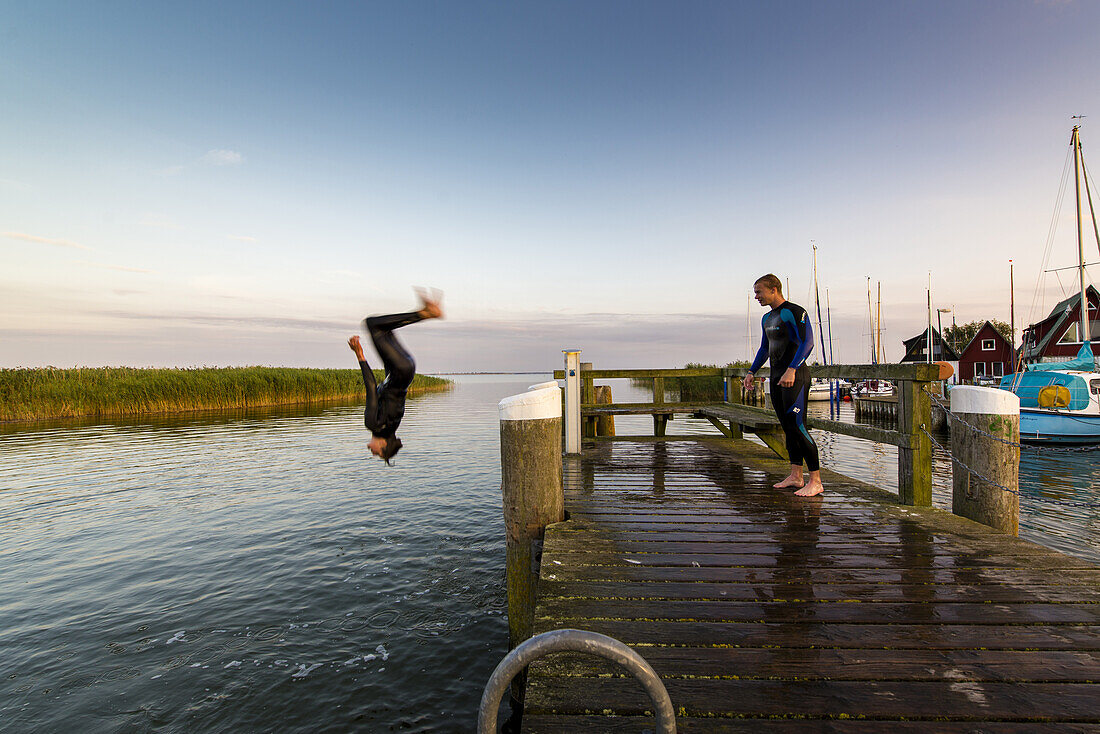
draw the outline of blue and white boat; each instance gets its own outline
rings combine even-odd
[[[1066,362],[1030,364],[1027,371],[1003,377],[999,388],[1014,392],[1020,399],[1020,439],[1025,442],[1059,444],[1100,444],[1100,374],[1097,370],[1090,343],[1086,342],[1075,359]]]
[[[1082,345],[1076,357],[1068,361],[1029,363],[1024,371],[1004,376],[999,387],[1014,393],[1020,398],[1020,440],[1031,443],[1068,444],[1100,444],[1100,375],[1090,341],[1089,307],[1085,279],[1085,263],[1082,239],[1080,173],[1084,171],[1078,126],[1074,126],[1071,141],[1073,150],[1077,219],[1078,271],[1080,287],[1080,322],[1077,326]],[[1093,228],[1100,248],[1100,231],[1096,227],[1095,212],[1092,212]]]

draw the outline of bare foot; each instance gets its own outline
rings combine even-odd
[[[416,292],[422,303],[422,306],[418,313],[426,319],[437,318],[443,318],[443,312],[440,304],[442,292],[434,289],[430,291],[423,289],[416,289]]]
[[[812,497],[822,494],[824,490],[822,483],[818,480],[811,480],[807,485],[795,493],[796,496],[803,497]]]
[[[792,474],[786,477],[778,483],[773,484],[774,489],[775,488],[803,487],[803,481],[801,477],[798,477]]]
[[[349,338],[348,343],[349,348],[359,357],[360,361],[363,361],[362,357],[363,353],[359,336],[356,335]]]

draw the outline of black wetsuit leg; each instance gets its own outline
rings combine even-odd
[[[819,456],[816,444],[806,428],[804,421],[810,382],[809,368],[803,366],[796,369],[794,386],[788,387],[781,387],[776,379],[772,381],[770,390],[773,406],[784,432],[791,465],[801,466],[804,461],[809,471],[819,471]]]
[[[385,384],[395,390],[405,390],[412,382],[415,375],[415,362],[412,356],[397,339],[393,331],[399,328],[421,321],[424,317],[417,312],[368,317],[364,322],[383,364],[386,375]],[[373,391],[368,383],[368,393]],[[363,378],[366,382],[366,371]]]

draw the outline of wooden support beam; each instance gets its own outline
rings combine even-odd
[[[703,416],[724,435],[728,438],[734,438],[731,428],[737,424],[730,422],[730,427],[728,428],[717,418],[707,415],[709,416]],[[738,425],[738,430],[740,433],[740,428]]]
[[[784,434],[781,428],[777,427],[759,427],[755,430],[756,436],[781,459],[789,461],[789,456],[786,449],[786,443]]]
[[[931,401],[926,389],[928,382],[909,381],[899,384],[898,401],[898,424],[900,431],[908,437],[909,446],[899,446],[898,461],[899,500],[904,504],[919,506],[932,506],[932,452],[931,441],[927,433],[931,431]]]
[[[725,378],[727,403],[734,405],[739,405],[743,404],[742,383],[741,379],[728,374]],[[739,439],[743,438],[743,432],[740,425],[731,419],[729,422],[730,437],[734,439]]]

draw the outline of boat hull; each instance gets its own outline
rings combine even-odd
[[[1022,442],[1040,444],[1076,444],[1081,445],[1100,444],[1100,415],[1075,413],[1063,411],[1059,412],[1037,409],[1020,408],[1020,438]]]

